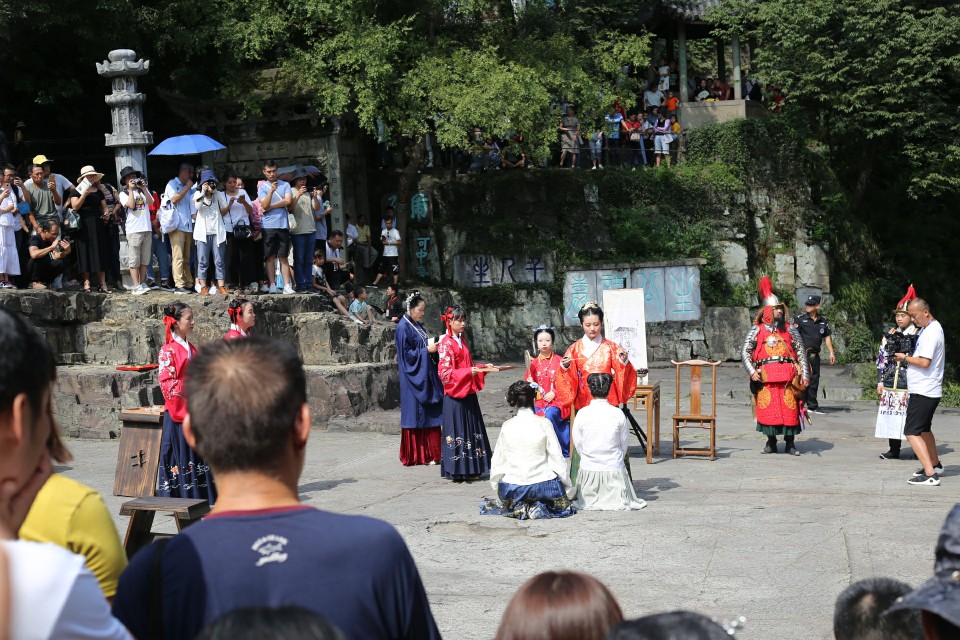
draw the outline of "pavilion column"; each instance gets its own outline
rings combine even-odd
[[[732,34],[732,45],[733,76],[734,100],[743,100],[741,69],[740,48],[740,42],[737,34]]]
[[[680,99],[682,103],[689,102],[688,76],[685,25],[682,21],[678,22],[677,37],[678,48],[679,66]]]
[[[717,53],[718,69],[717,78],[724,80],[726,75],[725,43],[721,40],[717,40]]]

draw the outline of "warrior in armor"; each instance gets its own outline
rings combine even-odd
[[[809,371],[802,340],[796,328],[787,322],[787,308],[773,293],[772,283],[768,277],[763,277],[759,284],[761,307],[753,325],[746,335],[742,349],[742,362],[750,377],[757,422],[757,430],[768,437],[762,453],[777,453],[777,435],[783,435],[785,444],[785,454],[800,455],[794,444],[795,437],[801,430],[800,419],[801,399],[809,380]]]
[[[908,312],[908,306],[916,296],[914,288],[910,285],[905,295],[894,310],[896,326],[885,335],[881,341],[876,362],[878,377],[877,393],[880,397],[880,401],[875,436],[889,439],[889,451],[879,455],[881,459],[899,459],[909,396],[907,389],[907,362],[894,359],[894,353],[912,354],[915,348],[918,331]]]

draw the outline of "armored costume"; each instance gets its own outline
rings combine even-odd
[[[784,452],[799,455],[794,445],[794,438],[801,430],[800,415],[803,408],[802,397],[809,379],[809,371],[802,340],[796,328],[787,323],[787,308],[773,293],[771,281],[765,276],[760,282],[761,309],[745,338],[741,352],[743,365],[752,379],[751,384],[757,421],[757,430],[768,437],[763,453],[777,453],[777,435],[783,435],[786,446]],[[755,373],[759,379],[753,379]]]
[[[876,364],[878,375],[878,390],[880,397],[875,436],[889,439],[889,450],[880,456],[883,459],[899,459],[909,397],[907,389],[907,362],[897,362],[894,353],[905,353],[910,356],[915,348],[918,330],[911,321],[906,327],[901,327],[899,321],[897,326],[884,336],[880,344]],[[908,314],[908,305],[916,297],[912,284],[905,295],[894,310],[895,315]]]

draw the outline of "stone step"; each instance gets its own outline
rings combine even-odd
[[[84,357],[82,353],[76,352],[62,352],[60,353],[55,353],[55,360],[57,365],[71,365],[84,363]]]
[[[54,392],[54,415],[63,433],[72,437],[105,439],[118,437],[120,429],[119,415],[122,409],[163,404],[163,400],[157,380],[157,370],[142,372],[117,371],[115,367],[99,365],[60,366]],[[339,424],[352,424],[357,416],[375,409],[391,410],[399,407],[399,385],[397,367],[392,363],[371,363],[328,366],[306,365],[308,397],[313,413],[313,427],[326,429],[333,418]],[[353,430],[374,430],[370,422],[356,422]]]

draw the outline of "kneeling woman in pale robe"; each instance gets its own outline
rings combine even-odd
[[[552,423],[547,419],[534,413],[535,388],[525,381],[517,381],[509,389],[507,395],[508,405],[519,408],[516,416],[504,422],[494,451],[490,476],[491,485],[498,495],[497,499],[484,499],[481,503],[481,514],[494,514],[517,518],[521,520],[566,517],[577,512],[570,500],[574,493],[560,445]]]
[[[592,373],[587,376],[587,384],[593,398],[590,403],[577,413],[573,428],[573,443],[580,457],[580,467],[576,483],[578,497],[575,504],[578,509],[591,510],[624,510],[645,508],[646,503],[637,497],[624,462],[628,446],[629,426],[623,411],[609,404],[607,398],[610,393],[613,376],[605,373]]]

